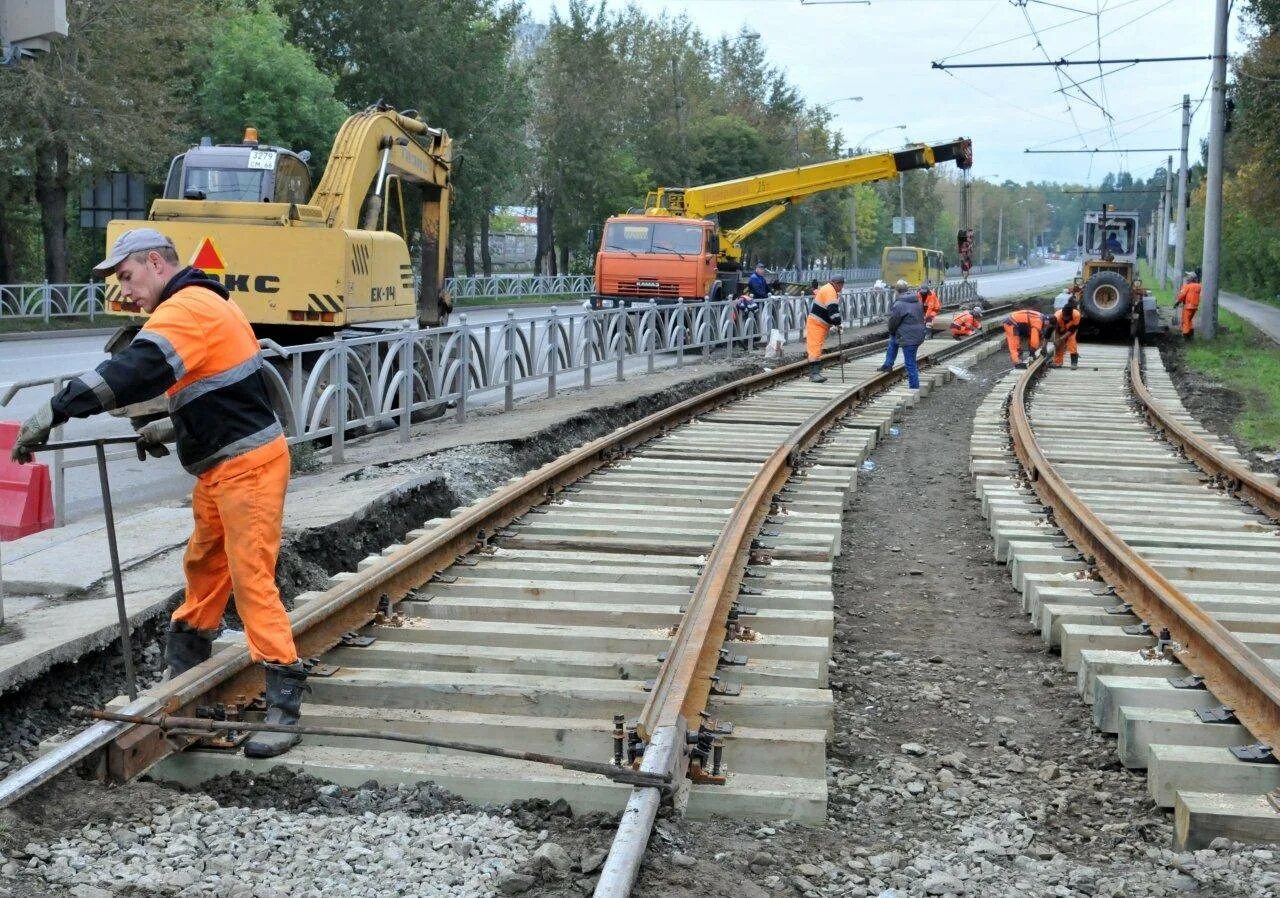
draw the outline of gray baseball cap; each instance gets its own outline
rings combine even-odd
[[[176,250],[171,239],[152,228],[137,228],[125,232],[117,238],[106,258],[93,268],[93,273],[101,275],[107,275],[113,273],[116,267],[131,254],[148,250],[166,248]]]

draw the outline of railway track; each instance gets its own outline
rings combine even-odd
[[[825,742],[831,726],[831,696],[825,685],[832,627],[831,562],[839,547],[841,507],[863,460],[914,394],[898,383],[902,373],[876,371],[883,342],[828,355],[830,381],[811,385],[801,362],[721,387],[588,444],[445,519],[429,522],[320,593],[301,596],[291,616],[301,655],[318,659],[303,724],[384,729],[608,763],[617,755],[673,782],[674,789],[631,788],[602,777],[538,764],[401,746],[356,736],[309,737],[285,757],[255,764],[233,750],[217,751],[191,734],[162,734],[155,726],[97,722],[0,784],[0,804],[13,800],[75,765],[91,761],[105,778],[122,783],[150,770],[157,778],[195,783],[234,769],[266,769],[279,763],[339,783],[432,781],[475,802],[507,802],[520,798],[568,798],[576,810],[626,810],[597,894],[626,894],[635,877],[659,800],[667,797],[690,813],[821,820],[826,810]],[[228,640],[209,662],[114,709],[130,715],[238,714],[261,690],[260,674],[241,641]],[[979,337],[962,343],[934,340],[921,349],[923,389],[950,376],[945,363],[965,365],[998,348]]]
[[[1025,610],[1071,672],[1099,730],[1116,735],[1119,759],[1126,767],[1147,771],[1148,792],[1157,805],[1174,810],[1175,849],[1207,848],[1217,838],[1259,842],[1280,841],[1280,765],[1272,751],[1280,732],[1280,529],[1275,524],[1280,495],[1274,476],[1254,473],[1232,447],[1204,431],[1185,411],[1155,349],[1088,345],[1079,371],[1049,367],[1043,359],[1024,372],[1013,372],[996,385],[976,416],[970,453],[976,491],[991,526],[997,560],[1007,563]]]

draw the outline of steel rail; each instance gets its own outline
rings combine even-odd
[[[1147,418],[1164,439],[1178,446],[1193,463],[1233,495],[1245,501],[1280,524],[1280,486],[1242,464],[1223,457],[1205,440],[1180,421],[1151,394],[1143,379],[1140,345],[1136,341],[1128,368],[1129,384],[1132,392],[1141,405]]]
[[[382,604],[394,605],[412,590],[487,540],[517,517],[620,454],[722,404],[799,376],[809,365],[803,360],[727,383],[641,419],[586,444],[504,486],[438,528],[418,538],[290,613],[291,627],[300,657],[318,656],[338,644],[344,634],[374,621]],[[0,781],[0,808],[11,805],[69,769],[88,765],[106,780],[128,782],[168,755],[185,747],[181,739],[167,738],[153,726],[102,721],[86,728],[44,755]],[[144,691],[122,711],[136,716],[193,716],[200,706],[245,702],[263,691],[265,681],[260,666],[252,662],[246,646],[226,648],[184,674]],[[886,339],[824,353],[826,363],[884,350]]]
[[[1047,358],[1041,357],[1021,377],[1010,395],[1008,412],[1013,448],[1038,498],[1053,510],[1057,524],[1086,556],[1090,556],[1104,578],[1156,635],[1167,630],[1174,654],[1193,674],[1203,677],[1206,686],[1229,707],[1257,739],[1273,747],[1280,741],[1280,673],[1155,569],[1089,508],[1064,480],[1039,446],[1027,412],[1027,388],[1045,370]]]
[[[687,610],[638,719],[636,734],[649,742],[642,756],[640,771],[653,775],[669,776],[677,786],[682,785],[690,762],[685,737],[706,710],[725,637],[729,613],[738,593],[753,540],[776,495],[803,460],[803,454],[853,407],[903,378],[905,371],[878,372],[828,401],[797,427],[766,461],[739,497],[695,584]],[[634,786],[593,894],[595,898],[625,898],[630,894],[640,870],[662,795],[656,787]],[[929,368],[997,333],[993,314],[981,333],[933,352],[921,363]]]

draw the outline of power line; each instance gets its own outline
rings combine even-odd
[[[1064,58],[1043,61],[1001,62],[951,64],[940,62],[931,63],[932,68],[939,70],[1044,67],[1062,67],[1082,65],[1134,65],[1142,63],[1157,63],[1213,60],[1216,56],[1210,55],[1154,57],[1094,59],[1092,60],[1069,60]]]
[[[1024,154],[1084,154],[1119,153],[1180,152],[1180,148],[1118,148],[1064,149],[1054,150],[1032,149],[1024,149]]]

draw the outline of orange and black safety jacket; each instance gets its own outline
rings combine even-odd
[[[1187,310],[1194,311],[1198,308],[1201,296],[1201,283],[1197,282],[1191,282],[1184,285],[1178,294],[1177,301],[1182,302]]]
[[[808,313],[809,319],[817,322],[827,327],[836,326],[842,326],[842,322],[839,303],[839,294],[834,285],[827,283],[816,290]]]
[[[1029,337],[1033,330],[1037,332],[1042,331],[1045,321],[1045,316],[1033,309],[1021,309],[1014,312],[1004,318],[1002,324],[1006,328],[1012,326],[1020,336]]]
[[[922,290],[920,292],[921,301],[923,305],[923,312],[925,321],[930,322],[941,312],[941,301],[937,293],[931,290]]]
[[[1067,310],[1063,308],[1056,311],[1053,316],[1054,328],[1056,333],[1065,336],[1075,333],[1078,329],[1082,320],[1082,313],[1077,309],[1072,309],[1069,318],[1066,314]]]
[[[284,432],[269,401],[257,340],[247,319],[220,282],[191,267],[183,269],[163,288],[161,302],[126,349],[71,381],[52,400],[55,424],[143,401],[165,393],[177,438],[177,454],[184,468],[194,475],[201,475],[227,460],[240,456],[280,438]]]
[[[954,316],[950,326],[951,333],[957,337],[967,337],[977,332],[981,327],[981,320],[970,311],[963,311]]]

